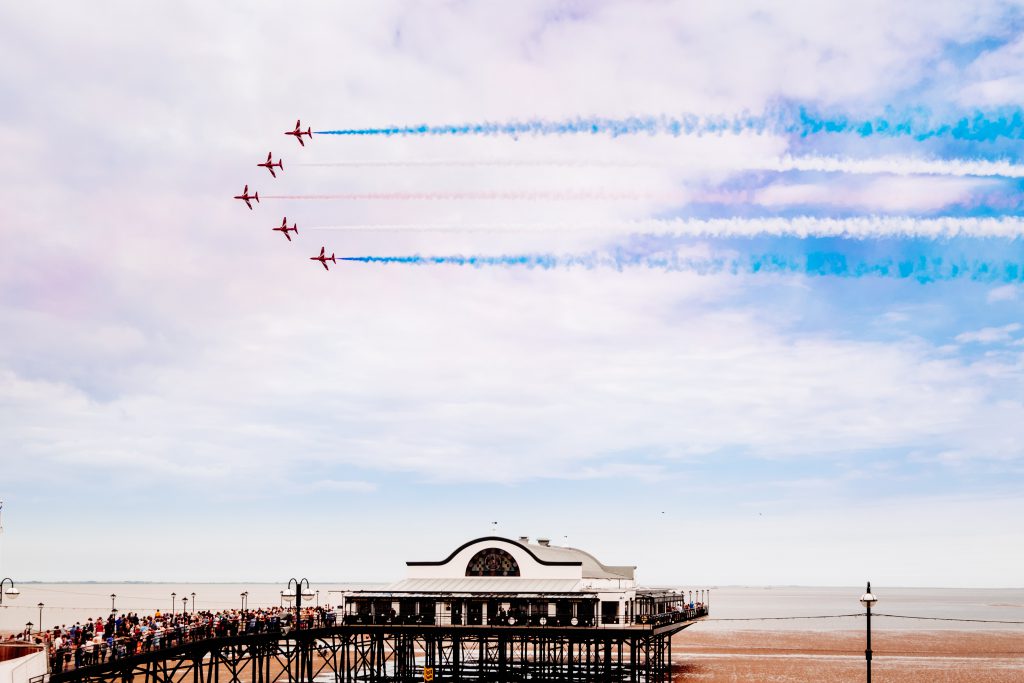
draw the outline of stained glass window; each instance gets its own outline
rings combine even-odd
[[[520,576],[520,571],[517,562],[508,552],[497,548],[487,548],[475,554],[468,563],[465,576]]]

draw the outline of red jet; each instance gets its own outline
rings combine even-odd
[[[307,131],[301,131],[300,124],[300,120],[297,120],[294,131],[286,131],[285,134],[295,136],[300,143],[300,145],[304,146],[304,143],[301,136],[305,135],[311,139],[312,135],[311,131],[311,127],[307,127]]]
[[[277,231],[281,231],[288,240],[291,241],[291,236],[288,234],[290,230],[298,234],[297,228],[297,224],[294,224],[290,229],[287,225],[287,218],[285,217],[282,222],[282,226],[273,228],[273,230]]]
[[[245,201],[246,205],[252,210],[252,208],[250,200],[254,199],[259,202],[258,192],[250,196],[248,193],[248,187],[246,184],[242,194],[233,198]]]
[[[272,152],[268,152],[267,160],[263,163],[257,164],[257,166],[267,168],[273,177],[276,178],[276,175],[273,169],[275,166],[283,171],[283,161],[279,159],[276,164],[272,160]]]
[[[322,247],[321,250],[320,255],[316,257],[310,257],[310,260],[320,261],[324,268],[329,271],[329,269],[325,262],[330,261],[336,265],[335,255],[332,253],[331,257],[325,257],[325,247]]]

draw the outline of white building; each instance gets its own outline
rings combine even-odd
[[[407,579],[373,591],[350,591],[345,594],[345,623],[397,623],[451,625],[568,626],[619,627],[648,622],[653,616],[690,609],[682,595],[672,591],[637,591],[634,566],[608,566],[581,549],[553,546],[546,538],[531,542],[526,536],[515,540],[493,536],[474,539],[457,548],[441,561],[407,561]]]

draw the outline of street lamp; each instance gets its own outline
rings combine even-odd
[[[40,628],[40,630],[44,630],[43,629],[42,610],[44,606],[44,603],[40,602],[37,606],[39,610],[39,621],[38,621]]]
[[[14,585],[13,579],[6,577],[0,581],[0,604],[2,606],[4,594],[11,600],[17,599],[21,593]],[[4,583],[9,583],[9,586],[5,592],[3,589]]]
[[[27,630],[27,634],[31,636],[33,623],[30,621],[26,623]]]
[[[866,648],[865,652],[867,672],[867,683],[871,682],[871,662],[872,658],[871,641],[871,608],[877,602],[877,598],[871,592],[870,582],[867,582],[866,592],[861,596],[860,600],[861,604],[865,606],[867,619],[866,636]]]
[[[183,616],[187,616],[188,612],[188,600],[189,600],[187,596],[183,596],[182,599],[183,608],[182,612]]]
[[[282,609],[283,607],[284,594],[283,590],[280,592],[280,596],[279,605]]]
[[[193,592],[191,593],[192,603],[192,611],[194,614],[195,610],[195,604],[196,606],[195,599],[195,593]]]
[[[175,607],[176,593],[177,592],[173,592],[171,593],[172,601],[172,619],[173,621]]]
[[[319,608],[319,589],[318,589],[315,591],[316,595],[316,607]]]
[[[245,611],[246,607],[247,597],[248,593],[247,591],[240,593],[241,601],[241,607],[242,611]]]
[[[115,606],[115,602],[116,596],[117,595],[112,593],[110,596],[112,601],[112,606],[111,608],[112,612],[116,612]]]
[[[308,579],[304,578],[300,580],[293,578],[288,581],[287,589],[291,589],[293,582],[295,585],[295,591],[294,595],[282,592],[282,598],[291,602],[294,598],[296,613],[296,628],[299,628],[301,616],[301,606],[303,598],[310,599],[314,598],[314,593],[310,589]],[[305,591],[301,590],[304,583],[305,585]]]

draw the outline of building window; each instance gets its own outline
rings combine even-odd
[[[472,557],[467,565],[466,576],[520,576],[519,566],[513,557],[506,551],[496,548],[488,548],[479,552]]]

